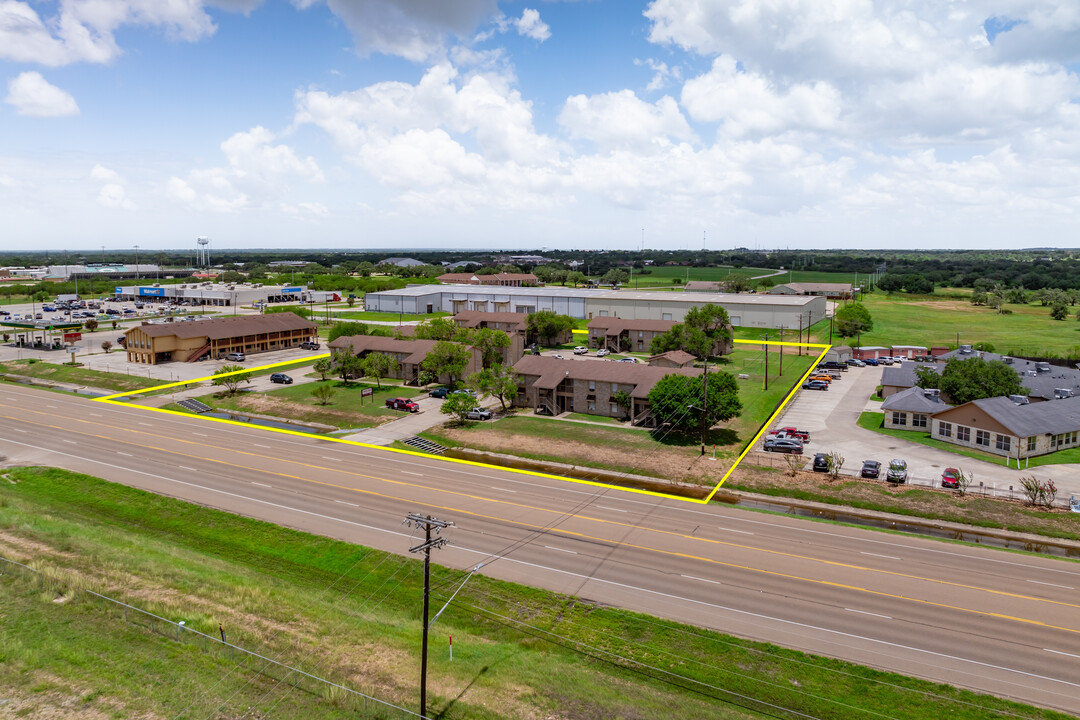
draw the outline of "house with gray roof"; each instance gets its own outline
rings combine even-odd
[[[936,439],[990,453],[1019,459],[1037,456],[1077,446],[1080,435],[1080,397],[1071,397],[1035,403],[1019,404],[1006,396],[977,400],[938,412],[931,418],[931,436]]]
[[[881,381],[883,398],[915,386],[918,368],[927,368],[940,374],[945,366],[945,361],[952,358],[964,359],[978,356],[987,361],[1001,361],[1013,368],[1019,376],[1022,385],[1031,402],[1039,402],[1080,395],[1080,370],[1037,361],[971,350],[964,352],[962,348],[940,356],[936,362],[907,362],[883,368]]]
[[[378,265],[382,265],[386,264],[401,267],[409,267],[425,265],[426,263],[412,258],[402,257],[389,257],[375,264]]]
[[[937,413],[952,407],[941,400],[940,395],[936,390],[913,387],[893,394],[886,398],[882,405],[884,413],[884,427],[892,429],[909,430],[929,432],[930,418]]]

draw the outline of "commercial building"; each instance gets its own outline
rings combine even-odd
[[[304,286],[274,285],[239,283],[192,282],[177,284],[156,284],[115,287],[112,299],[121,301],[164,302],[202,306],[228,307],[249,306],[260,304],[295,302],[323,302],[323,298]]]
[[[507,287],[526,287],[535,286],[539,283],[537,277],[530,273],[501,273],[482,275],[471,273],[447,273],[435,278],[442,283],[447,284],[481,285]]]
[[[942,401],[940,395],[936,390],[913,387],[888,396],[881,406],[884,413],[884,427],[892,429],[929,431],[931,416],[952,407]]]
[[[233,352],[252,354],[296,347],[305,342],[318,341],[317,328],[314,323],[289,312],[256,315],[221,316],[189,321],[147,322],[126,331],[124,345],[129,363],[156,364],[167,361],[195,361],[205,357],[217,358]]]
[[[768,294],[789,295],[802,295],[821,296],[833,299],[847,299],[853,297],[853,287],[851,283],[787,283],[774,286],[768,290]]]
[[[809,326],[825,318],[827,300],[820,296],[717,293],[690,293],[550,287],[528,288],[524,287],[415,285],[400,289],[369,293],[365,298],[365,309],[382,312],[420,314],[443,312],[455,314],[466,311],[529,313],[541,310],[549,310],[580,319],[603,317],[663,320],[681,322],[690,308],[711,304],[719,305],[727,311],[733,326],[755,328],[782,328],[795,329]]]
[[[438,341],[422,339],[405,339],[380,336],[354,335],[339,337],[329,343],[328,347],[334,352],[343,351],[351,352],[358,357],[363,358],[375,351],[392,355],[398,364],[388,377],[404,380],[405,384],[418,384],[423,363]],[[480,352],[474,348],[468,347],[470,355],[469,360],[460,377],[452,378],[445,374],[438,378],[438,382],[445,383],[457,380],[482,369],[482,357]]]
[[[1008,397],[997,397],[977,400],[936,413],[932,419],[932,438],[998,455],[1019,458],[1032,457],[1077,446],[1080,439],[1080,397],[1073,397],[1038,403],[1018,404]]]
[[[672,368],[607,361],[562,359],[544,356],[526,355],[513,365],[519,377],[518,395],[515,404],[533,408],[539,414],[557,415],[566,412],[576,412],[630,420],[635,425],[655,426],[656,422],[647,395],[663,377],[673,374],[700,376],[704,370],[692,368]],[[620,392],[628,393],[630,406],[618,405],[615,394]]]

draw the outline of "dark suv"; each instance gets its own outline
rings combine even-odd
[[[320,344],[317,342],[306,341],[301,343],[300,348],[308,350],[317,350],[320,348]]]
[[[270,382],[280,384],[293,384],[293,379],[289,376],[283,373],[273,373],[270,377]]]
[[[829,461],[828,456],[824,453],[816,453],[813,459],[813,464],[812,468],[814,472],[829,472]]]

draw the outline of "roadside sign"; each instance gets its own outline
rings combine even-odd
[[[361,389],[361,396],[364,397],[372,396],[374,393],[374,389],[369,387]]]

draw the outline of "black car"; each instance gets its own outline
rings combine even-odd
[[[784,438],[777,438],[775,439],[767,439],[764,444],[764,451],[769,452],[788,453],[801,455],[803,451],[803,445],[799,440]]]
[[[829,387],[828,383],[820,380],[810,380],[802,385],[803,389],[816,390],[827,391]]]
[[[829,472],[829,463],[828,456],[824,453],[816,453],[813,460],[812,468],[814,472]]]
[[[270,383],[287,384],[293,384],[293,379],[289,376],[282,373],[273,373],[270,377]]]
[[[300,344],[301,349],[313,350],[317,350],[320,348],[320,344],[317,342],[305,341]]]
[[[444,387],[439,387],[429,391],[429,397],[433,398],[442,399],[446,398],[449,393],[448,388]]]
[[[864,478],[871,478],[876,479],[880,477],[881,462],[873,460],[865,460],[863,463],[860,476]]]

